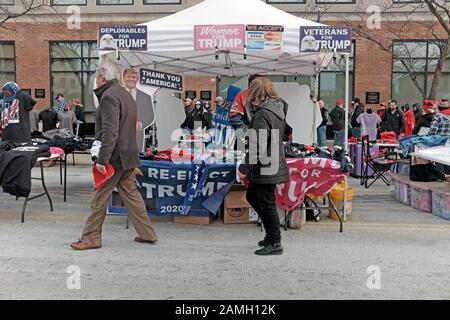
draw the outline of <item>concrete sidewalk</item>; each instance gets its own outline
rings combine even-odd
[[[144,245],[133,242],[134,229],[125,230],[126,217],[107,217],[104,227],[103,249],[85,252],[77,252],[70,249],[69,243],[78,239],[88,214],[92,186],[90,166],[68,166],[68,202],[64,204],[62,188],[59,184],[59,167],[46,168],[47,185],[54,201],[55,212],[50,213],[47,198],[41,198],[30,203],[25,224],[19,223],[23,199],[16,201],[14,197],[1,193],[0,230],[0,299],[272,299],[450,299],[450,223],[432,215],[420,212],[396,202],[389,194],[389,188],[380,183],[367,190],[361,188],[356,180],[351,180],[357,194],[353,204],[353,220],[345,223],[343,235],[338,232],[338,223],[323,216],[322,222],[308,222],[303,230],[282,231],[285,255],[272,257],[257,257],[253,253],[264,234],[254,225],[225,225],[218,221],[208,226],[181,225],[170,222],[155,222],[160,241],[155,245]],[[67,268],[74,265],[81,269],[81,290],[69,290],[66,284],[69,274]],[[368,289],[367,280],[379,267],[381,289]],[[33,181],[34,192],[41,192],[39,181]]]

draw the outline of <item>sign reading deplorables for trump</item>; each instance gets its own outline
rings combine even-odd
[[[118,49],[122,50],[139,51],[147,51],[147,26],[119,25],[114,26],[102,26],[99,28],[98,39],[98,44],[99,50],[114,50]]]
[[[300,27],[300,52],[351,52],[352,48],[352,29],[345,27]]]
[[[177,91],[183,91],[183,77],[179,75],[172,74],[164,72],[142,68],[140,71],[140,84],[143,85],[161,88],[164,88]]]
[[[194,28],[194,40],[195,44],[193,48],[197,51],[208,50],[216,50],[216,46],[218,50],[243,50],[245,45],[245,25],[196,25]]]

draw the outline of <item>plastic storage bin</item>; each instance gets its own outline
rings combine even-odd
[[[432,192],[432,210],[433,214],[447,220],[450,220],[450,188],[445,188],[441,189],[434,189]]]

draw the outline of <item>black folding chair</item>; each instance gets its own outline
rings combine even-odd
[[[389,171],[390,171],[392,166],[398,162],[397,158],[393,159],[388,159],[391,155],[388,149],[379,150],[378,152],[371,152],[371,146],[368,135],[362,136],[362,150],[363,154],[362,158],[363,172],[363,181],[362,181],[366,188],[368,188],[374,184],[377,180],[381,180],[388,186],[390,185],[390,181],[384,174]],[[370,169],[372,172],[369,176],[369,171]],[[370,182],[369,184],[369,179],[374,179]]]

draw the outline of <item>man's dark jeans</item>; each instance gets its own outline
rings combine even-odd
[[[281,242],[280,222],[276,206],[275,197],[275,192],[276,184],[262,184],[250,183],[246,197],[249,203],[257,212],[262,222],[266,232],[266,235],[270,243],[274,244]]]

